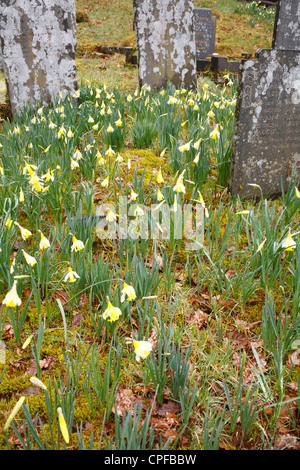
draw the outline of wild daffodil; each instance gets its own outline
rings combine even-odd
[[[21,408],[25,400],[25,398],[23,395],[18,401],[11,412],[6,421],[3,429],[4,429],[5,432],[8,428],[10,424]]]
[[[64,281],[67,282],[71,283],[76,282],[76,280],[80,278],[80,277],[75,271],[74,272],[70,266],[68,269],[68,271],[64,278]]]
[[[69,434],[66,422],[61,408],[59,407],[58,406],[57,411],[59,422],[60,431],[61,431],[64,440],[68,445],[69,441]]]
[[[72,242],[71,251],[74,252],[74,251],[77,252],[83,249],[84,247],[84,243],[80,240],[76,239],[76,238],[73,234],[72,237]]]
[[[8,307],[13,307],[20,306],[21,304],[21,300],[17,292],[17,280],[14,280],[13,285],[9,292],[6,295],[3,301],[2,300],[2,304],[7,306]]]
[[[106,309],[102,315],[103,319],[107,319],[110,323],[111,322],[117,321],[122,314],[122,312],[118,307],[114,307],[108,299],[108,304]]]
[[[121,292],[121,300],[122,304],[125,300],[126,295],[127,296],[127,300],[131,301],[135,299],[136,297],[136,293],[134,288],[124,282],[123,284],[123,288]]]
[[[43,234],[40,230],[38,230],[40,234],[41,238],[39,245],[40,249],[43,250],[50,247],[50,243],[49,241]]]
[[[296,243],[292,237],[290,227],[288,233],[288,234],[286,238],[283,240],[282,245],[282,246],[285,250],[286,251],[292,251],[295,249],[296,245]]]
[[[152,350],[152,344],[148,341],[141,341],[133,340],[132,343],[134,347],[136,356],[136,359],[139,363],[140,359],[144,359],[149,355]]]
[[[157,173],[157,178],[156,180],[158,184],[162,184],[164,182],[164,178],[163,178],[161,169],[160,167],[158,174]]]
[[[36,259],[32,256],[27,253],[23,248],[22,251],[22,252],[28,265],[33,266],[37,263]]]
[[[174,185],[173,190],[174,191],[178,193],[185,193],[185,187],[183,183],[183,178],[185,171],[185,169],[180,175],[177,180],[176,184]]]
[[[20,230],[21,234],[21,236],[23,239],[24,240],[28,239],[32,234],[32,232],[28,230],[23,227],[17,222],[15,220],[14,224],[18,226]]]

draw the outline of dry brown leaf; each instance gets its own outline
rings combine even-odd
[[[115,401],[116,405],[117,413],[118,416],[122,416],[124,411],[132,411],[135,403],[137,401],[141,401],[138,396],[137,398],[131,389],[121,389],[119,388],[116,394],[116,398]],[[115,413],[115,409],[113,407],[112,411]]]
[[[41,369],[46,370],[51,368],[54,363],[55,362],[53,357],[51,356],[46,356],[45,358],[39,361],[39,366],[40,364]]]
[[[191,314],[188,320],[187,319],[188,323],[194,324],[200,329],[207,324],[208,314],[203,311],[204,310],[198,309],[192,314]]]
[[[80,313],[76,311],[73,312],[72,326],[79,326],[83,318],[83,315]]]
[[[295,351],[289,355],[286,363],[287,367],[291,368],[292,366],[296,366],[300,365],[300,357],[299,350]]]

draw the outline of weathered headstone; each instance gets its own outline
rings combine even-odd
[[[230,185],[231,194],[243,197],[252,197],[253,190],[252,184],[259,185],[264,195],[276,197],[281,194],[282,187],[286,190],[292,179],[300,175],[300,50],[295,50],[296,44],[290,33],[295,30],[300,31],[300,8],[293,8],[298,1],[290,0],[281,0],[278,5],[277,18],[275,24],[274,33],[276,48],[257,51],[255,59],[242,61],[236,113],[235,134],[233,144]],[[291,37],[291,44],[288,43],[287,37]],[[277,34],[280,26],[281,32]],[[285,34],[288,29],[289,35]]]
[[[299,0],[281,0],[278,4],[275,21],[273,39],[272,48],[279,50],[289,50],[300,51],[300,30],[299,26],[300,10],[300,4]]]
[[[205,8],[194,8],[194,27],[195,31],[196,51],[196,55],[197,59],[203,59],[210,55],[214,53],[215,48],[216,26],[216,15],[212,15],[211,9]]]
[[[149,86],[153,89],[165,88],[171,82],[176,88],[183,86],[188,89],[196,88],[196,53],[195,34],[193,25],[194,9],[193,0],[134,0],[134,17],[138,58],[140,86]]]
[[[73,95],[77,88],[76,66],[75,62],[76,26],[75,0],[33,0],[29,1],[19,0],[1,0],[0,9],[0,35],[4,65],[4,72],[6,78],[12,113],[19,112],[28,104],[37,105],[50,103],[61,94],[63,98],[69,91]]]

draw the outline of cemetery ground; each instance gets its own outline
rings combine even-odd
[[[138,88],[137,69],[124,64],[124,55],[105,56],[80,50],[83,39],[92,43],[95,30],[108,27],[91,8],[97,3],[90,1],[88,10],[93,22],[90,39],[79,22],[79,50],[77,60],[80,83],[77,95],[58,100],[53,107],[28,108],[19,116],[1,123],[0,203],[3,211],[0,221],[0,338],[0,449],[115,449],[119,450],[164,449],[250,449],[299,449],[299,324],[300,278],[299,223],[300,195],[296,179],[275,201],[262,197],[258,186],[253,184],[253,198],[245,200],[229,195],[228,185],[237,89],[236,77],[224,74],[218,84],[207,74],[198,76],[198,87],[193,93],[183,89],[155,92]],[[129,2],[118,1],[105,11],[107,16],[119,6],[125,26],[114,25],[115,41],[132,34]],[[249,37],[269,22],[253,12],[257,28],[250,24],[251,15],[236,14],[248,24]],[[234,15],[239,2],[219,2],[220,15]],[[233,53],[233,59],[250,49],[242,41]],[[188,225],[186,208],[193,209],[192,225]],[[200,6],[213,7],[215,2],[206,1]],[[263,47],[258,36],[252,46]],[[272,27],[265,41],[271,42]],[[84,9],[84,1],[76,4]]]

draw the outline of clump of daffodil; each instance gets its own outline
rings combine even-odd
[[[136,298],[136,294],[135,289],[131,286],[124,282],[123,284],[123,288],[121,292],[121,300],[122,304],[125,300],[126,295],[127,296],[127,300],[131,301],[135,299]]]
[[[2,302],[2,304],[7,306],[8,307],[14,307],[22,305],[21,304],[21,300],[17,292],[17,280],[14,280],[12,288],[9,291]]]
[[[283,239],[282,246],[285,250],[286,251],[292,251],[295,249],[296,245],[296,243],[292,237],[291,231],[289,227],[288,234],[284,240]]]
[[[103,319],[107,319],[110,323],[111,322],[117,321],[122,314],[122,311],[117,307],[113,306],[108,297],[107,300],[108,304],[106,309],[102,315]]]

